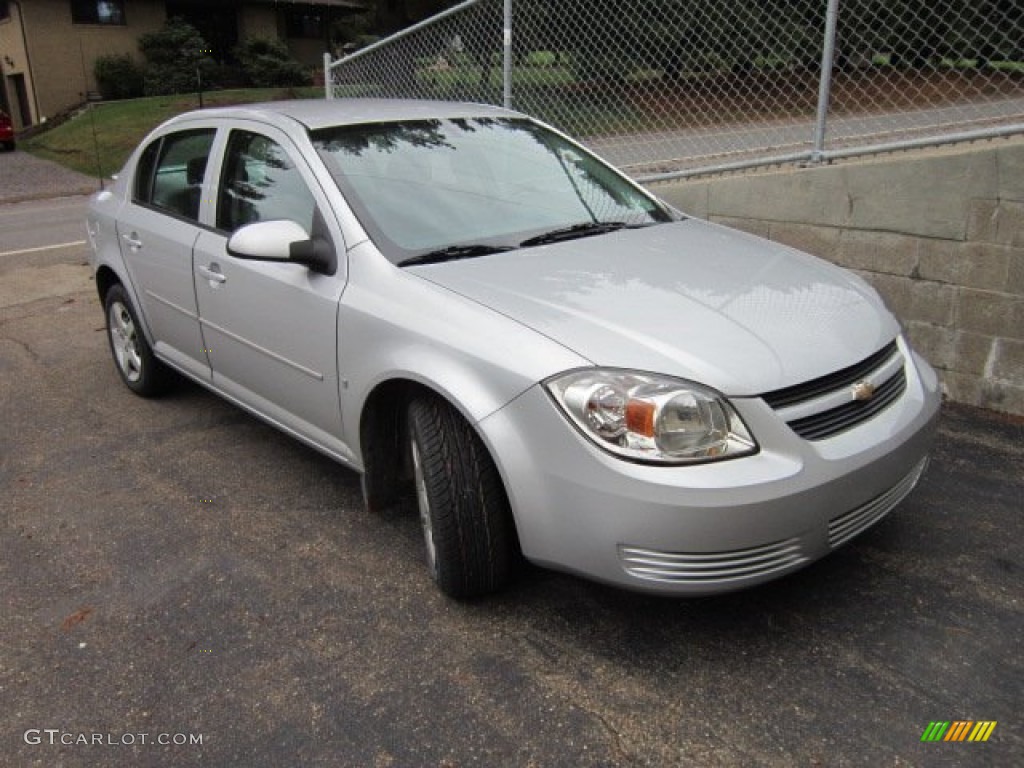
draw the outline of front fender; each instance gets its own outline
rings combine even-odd
[[[534,384],[558,372],[591,364],[585,358],[514,320],[417,276],[416,270],[430,267],[398,268],[385,260],[368,242],[349,252],[351,276],[339,310],[339,367],[343,422],[348,446],[357,446],[363,406],[372,391],[383,382],[398,379],[416,382],[441,394],[473,424],[498,410]]]

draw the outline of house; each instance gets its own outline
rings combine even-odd
[[[354,0],[0,0],[0,108],[12,116],[16,129],[27,127],[83,102],[98,90],[92,70],[95,60],[102,55],[127,53],[139,59],[137,44],[140,35],[159,29],[169,17],[181,17],[197,28],[210,46],[212,58],[222,62],[230,59],[232,50],[239,41],[251,37],[284,39],[293,57],[312,67],[321,66],[323,54],[329,47],[330,22],[344,15],[366,11],[366,6]]]

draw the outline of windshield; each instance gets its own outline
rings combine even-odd
[[[569,228],[580,236],[608,231],[587,225],[645,226],[672,218],[660,204],[600,161],[550,131],[526,119],[490,117],[365,124],[324,129],[312,133],[312,141],[366,229],[387,257],[397,263],[421,255],[456,246],[494,246],[498,249],[540,243],[544,234]],[[482,254],[486,249],[462,250],[458,252]]]

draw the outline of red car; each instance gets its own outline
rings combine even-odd
[[[0,111],[0,143],[6,150],[13,151],[16,145],[15,141],[14,128],[10,118],[5,112]]]

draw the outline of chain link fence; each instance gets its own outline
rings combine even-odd
[[[628,0],[576,0],[568,4],[536,0],[468,0],[440,15],[345,58],[326,62],[327,97],[366,96],[467,100],[511,106],[566,130],[642,181],[679,177],[790,162],[810,162],[922,145],[1024,133],[1024,5],[1018,0],[671,0],[643,4]]]

